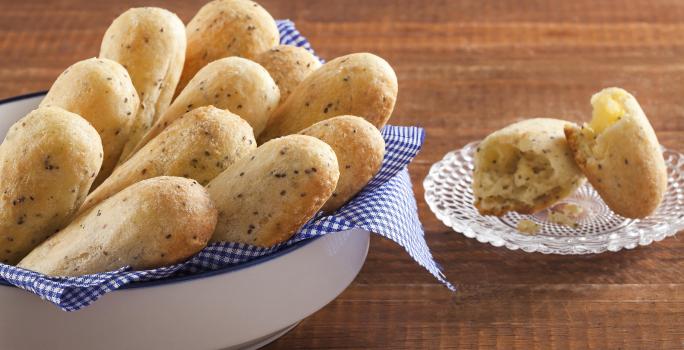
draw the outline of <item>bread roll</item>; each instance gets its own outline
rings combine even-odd
[[[267,70],[278,86],[280,91],[280,103],[282,104],[303,80],[316,70],[321,67],[320,61],[306,49],[290,45],[280,45],[262,53],[255,58],[255,61],[261,65]]]
[[[206,186],[219,212],[219,217],[212,241],[238,242],[263,247],[269,247],[287,240],[305,223],[310,220],[330,197],[337,184],[339,176],[338,164],[334,151],[327,144],[313,137],[301,135],[291,135],[270,141],[262,145],[249,157],[241,159],[218,176]]]
[[[116,165],[130,134],[130,128],[139,108],[139,99],[137,93],[125,68],[115,61],[103,58],[90,58],[76,63],[68,68],[58,77],[41,103],[40,107],[60,107],[77,114],[90,122],[100,135],[104,152],[104,156],[101,169],[94,182],[93,189],[110,175]]]
[[[315,137],[325,142],[332,147],[336,155],[340,170],[340,175],[336,188],[331,197],[321,209],[325,212],[333,212],[339,208],[366,186],[379,170],[382,164],[385,150],[385,142],[377,128],[362,118],[354,116],[340,116],[314,124],[301,132],[301,134]]]
[[[171,265],[187,259],[205,247],[214,229],[216,222],[216,211],[205,189],[194,180],[175,177],[157,177],[136,183],[96,206],[78,217],[68,226],[36,248],[19,263],[18,267],[34,271],[51,276],[75,276],[105,272],[129,266],[136,270],[148,269]]]
[[[83,202],[102,164],[103,148],[96,130],[85,120],[77,115],[57,107],[46,107],[36,109],[15,123],[9,130],[4,141],[0,146],[0,261],[4,263],[15,264],[35,247],[56,231],[67,225]]]
[[[214,0],[204,5],[190,21],[187,26],[187,34],[188,44],[185,65],[177,91],[178,95],[199,70],[211,62],[226,57],[234,56],[253,59],[260,53],[279,44],[279,32],[274,19],[265,9],[255,2],[247,0]]]
[[[563,133],[564,126],[570,123],[562,120],[543,118],[534,118],[515,123],[493,133],[486,137],[479,146],[474,160],[475,166],[473,177],[473,191],[475,198],[475,205],[481,214],[502,216],[510,210],[525,214],[531,214],[542,210],[571,194],[583,183],[584,178],[573,159]]]
[[[133,119],[130,134],[122,152],[119,163],[127,159],[134,148],[150,127],[169,106],[179,80],[184,61],[186,48],[185,24],[174,14],[164,9],[151,7],[129,9],[114,20],[107,30],[101,43],[100,56],[116,61],[126,68],[141,101],[137,114]]]
[[[209,106],[195,109],[182,116],[127,161],[118,167],[107,180],[88,196],[79,212],[83,212],[131,185],[142,180],[159,176],[180,176],[196,180],[203,186],[241,157],[248,155],[256,149],[256,143],[250,126],[242,119],[228,111]]]
[[[565,126],[565,133],[576,161],[590,182],[608,206],[617,214],[631,218],[644,218],[653,212],[662,201],[667,185],[667,172],[661,149],[655,133],[640,105],[632,95],[620,88],[607,88],[592,96],[593,117],[590,123],[583,126],[569,125]]]
[[[353,115],[362,117],[381,130],[393,112],[398,90],[397,78],[392,68],[384,59],[369,53],[356,53],[336,58],[328,62],[312,73],[296,87],[290,96],[273,114],[266,129],[256,137],[260,144],[273,138],[296,133],[320,121],[341,115]]]
[[[266,125],[272,112],[276,108],[280,96],[278,87],[265,69],[256,63],[243,58],[233,57],[227,57],[213,62],[202,69],[192,80],[175,100],[170,107],[155,124],[136,147],[136,151],[141,148],[174,121],[187,112],[199,107],[211,105],[221,109],[227,109],[239,116],[250,124],[256,137]]]

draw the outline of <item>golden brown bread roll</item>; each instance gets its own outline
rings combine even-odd
[[[247,0],[214,0],[204,5],[190,21],[187,26],[187,50],[185,64],[176,95],[180,93],[199,70],[211,62],[226,57],[234,56],[253,59],[260,53],[278,45],[280,39],[278,30],[275,21],[267,11],[257,3]]]
[[[161,116],[136,147],[136,151],[141,148],[174,121],[187,112],[199,107],[211,105],[221,109],[226,109],[236,114],[249,123],[253,129],[255,136],[259,134],[266,125],[272,112],[277,106],[280,94],[277,86],[266,70],[258,64],[249,60],[237,57],[228,57],[213,62],[203,68],[197,74],[174,101],[167,111]]]
[[[135,270],[156,268],[180,262],[192,256],[205,247],[215,227],[217,213],[205,189],[194,180],[176,177],[157,177],[136,183],[77,217],[71,224],[50,238],[34,250],[19,263],[18,267],[53,276],[76,276],[111,271],[130,265]]]
[[[321,209],[325,212],[333,212],[339,208],[358,193],[375,175],[381,167],[385,150],[385,143],[378,129],[362,118],[354,116],[339,116],[315,124],[303,130],[301,134],[315,137],[325,142],[332,147],[336,154],[340,170],[339,181],[331,197]]]
[[[379,129],[386,124],[392,113],[398,92],[397,78],[391,66],[384,59],[369,53],[355,53],[334,59],[312,73],[296,87],[290,96],[272,115],[264,132],[257,135],[258,142],[262,143],[273,138],[296,133],[320,121],[341,115],[354,115],[364,118]]]
[[[76,63],[68,68],[58,77],[41,103],[40,107],[60,107],[78,115],[90,122],[100,135],[104,151],[104,157],[100,171],[92,186],[95,188],[110,175],[116,165],[130,133],[130,129],[138,109],[139,101],[137,93],[125,68],[115,61],[103,58],[90,58]]]
[[[101,43],[100,56],[116,61],[126,68],[141,101],[139,110],[132,122],[130,134],[122,152],[119,164],[128,158],[133,149],[151,126],[169,106],[179,80],[184,61],[186,48],[185,24],[174,14],[164,9],[151,7],[129,9],[114,20],[107,30]]]
[[[225,110],[218,109],[212,106],[196,108],[182,116],[124,163],[115,169],[111,176],[87,197],[79,212],[83,212],[133,184],[145,179],[161,176],[180,176],[193,179],[204,185],[237,160],[251,153],[257,147],[250,125],[237,116]]]
[[[291,135],[270,141],[258,147],[251,157],[242,158],[218,176],[207,185],[207,189],[219,212],[219,218],[212,241],[236,242],[265,247],[269,247],[288,239],[321,208],[330,197],[338,182],[339,170],[335,153],[327,144],[313,137],[301,135]]]
[[[4,263],[15,264],[35,247],[56,231],[67,225],[83,202],[102,164],[103,148],[97,132],[86,120],[75,114],[57,107],[46,107],[36,109],[15,123],[9,130],[4,141],[0,146],[0,261]]]
[[[254,60],[267,70],[278,86],[280,91],[280,105],[284,102],[300,83],[314,71],[322,66],[320,61],[306,49],[290,45],[279,45],[258,55]]]
[[[583,126],[569,125],[565,127],[565,134],[576,161],[592,185],[611,209],[618,214],[630,218],[643,218],[652,213],[662,201],[667,185],[666,167],[660,146],[655,133],[640,105],[632,95],[620,88],[607,88],[592,96],[593,117],[590,123]]]

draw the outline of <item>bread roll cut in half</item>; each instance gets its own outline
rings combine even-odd
[[[562,120],[544,118],[534,118],[515,123],[491,134],[479,145],[475,158],[473,189],[475,200],[475,205],[481,214],[502,216],[510,210],[525,214],[531,214],[547,208],[559,200],[573,193],[583,183],[584,178],[574,161],[563,133],[564,126],[569,123]]]
[[[613,87],[605,89],[592,96],[593,115],[591,122],[582,126],[566,125],[565,134],[576,161],[592,185],[610,208],[617,214],[631,218],[643,218],[652,213],[662,201],[667,184],[666,168],[661,149],[655,133],[637,100],[625,90]]]

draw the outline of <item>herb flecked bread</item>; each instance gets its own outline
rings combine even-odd
[[[313,54],[303,48],[290,45],[280,45],[258,55],[254,60],[261,65],[267,70],[278,86],[280,91],[280,104],[284,102],[301,82],[313,72],[322,66],[320,62]]]
[[[56,231],[67,225],[83,202],[102,164],[103,150],[101,142],[96,130],[84,119],[77,115],[57,107],[46,107],[36,109],[15,123],[9,130],[4,141],[0,146],[0,240],[0,261],[4,263],[15,264],[35,247]]]
[[[125,68],[115,61],[103,58],[90,58],[76,63],[68,68],[58,77],[41,103],[40,107],[60,107],[77,114],[90,122],[100,135],[104,151],[104,157],[100,171],[93,185],[94,189],[110,175],[117,163],[125,144],[128,139],[132,122],[136,115],[139,105],[139,98],[131,80]]]
[[[157,121],[137,146],[136,151],[156,136],[169,125],[185,113],[198,107],[212,105],[221,109],[226,109],[239,116],[250,124],[256,137],[266,125],[273,110],[277,107],[280,96],[279,89],[267,71],[258,64],[249,60],[237,57],[228,57],[213,62],[201,69],[175,100],[169,108]]]
[[[320,121],[341,115],[353,115],[362,117],[378,128],[382,128],[390,117],[394,107],[398,91],[397,78],[391,66],[384,59],[369,53],[355,53],[334,59],[312,73],[297,86],[290,96],[273,114],[266,129],[257,138],[260,144],[273,138],[296,133]]]
[[[325,212],[333,212],[339,208],[366,186],[379,170],[382,164],[385,150],[385,143],[378,129],[362,118],[354,116],[340,116],[314,124],[301,132],[301,134],[316,137],[331,146],[337,156],[340,172],[339,181],[331,197],[321,209]]]
[[[256,149],[256,142],[249,124],[237,116],[227,111],[208,106],[195,109],[182,116],[114,171],[111,176],[89,195],[79,212],[83,212],[131,185],[142,180],[159,176],[180,176],[198,181],[201,185],[205,185],[220,173],[239,159],[249,154]]]
[[[631,218],[643,218],[652,213],[662,201],[667,185],[666,167],[658,140],[654,131],[641,107],[635,98],[625,90],[618,88],[607,88],[592,96],[593,116],[591,122],[580,127],[576,125],[566,125],[565,134],[576,161],[590,182],[608,206],[619,215]]]
[[[313,137],[301,135],[290,135],[270,141],[258,147],[250,157],[244,157],[219,175],[207,185],[207,189],[218,210],[218,222],[212,241],[238,242],[263,247],[269,247],[288,239],[304,224],[315,215],[332,194],[338,182],[339,168],[335,153],[329,145]]]
[[[397,75],[385,60],[368,52],[342,56],[324,65],[307,49],[280,44],[277,23],[265,9],[251,0],[213,0],[201,8],[186,27],[174,13],[155,7],[131,8],[113,20],[102,38],[99,57],[76,62],[59,76],[38,109],[13,126],[0,149],[0,210],[0,261],[52,276],[76,276],[110,271],[129,266],[135,270],[150,269],[181,262],[202,250],[210,242],[235,242],[268,248],[285,241],[320,211],[332,213],[360,192],[380,169],[386,148],[380,130],[391,116],[398,95]]]
[[[151,7],[129,9],[114,20],[105,33],[100,47],[100,57],[107,58],[117,62],[127,69],[140,100],[140,107],[132,122],[130,133],[120,158],[119,163],[127,159],[139,141],[156,120],[169,106],[179,80],[184,61],[186,48],[186,37],[184,24],[176,15],[164,9]]]
[[[265,9],[255,2],[247,0],[214,0],[203,6],[187,25],[187,50],[184,68],[176,94],[179,94],[198,71],[211,62],[225,57],[234,56],[253,59],[259,54],[277,45],[280,41],[279,32],[274,19]]]
[[[77,217],[71,224],[41,244],[19,263],[19,267],[52,276],[75,276],[110,271],[129,266],[136,270],[156,268],[180,262],[192,256],[205,247],[213,232],[216,222],[217,213],[205,189],[194,180],[176,177],[157,177],[136,183]]]
[[[543,210],[559,200],[573,193],[584,182],[584,177],[574,161],[564,135],[564,126],[570,123],[562,120],[543,118],[534,118],[512,124],[487,136],[478,147],[474,160],[473,189],[475,205],[481,214],[502,216],[509,211],[530,214]]]

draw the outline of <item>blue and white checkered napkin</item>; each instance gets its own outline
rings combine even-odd
[[[411,127],[387,126],[381,131],[386,143],[386,154],[380,171],[358,195],[332,215],[326,216],[319,215],[306,224],[288,241],[271,248],[262,248],[235,243],[218,243],[210,245],[188,261],[177,265],[146,271],[130,271],[126,268],[116,271],[79,277],[60,278],[50,277],[11,266],[0,264],[0,280],[29,291],[67,311],[74,311],[86,307],[103,295],[130,283],[163,279],[206,272],[242,263],[271,254],[304,240],[354,228],[360,228],[383,236],[401,245],[417,263],[424,267],[449,288],[453,290],[453,286],[447,281],[434,260],[424,238],[424,233],[418,218],[416,203],[408,173],[407,166],[420,150],[425,133],[421,128]],[[310,48],[308,42],[297,31],[291,21],[278,21],[282,43]]]

